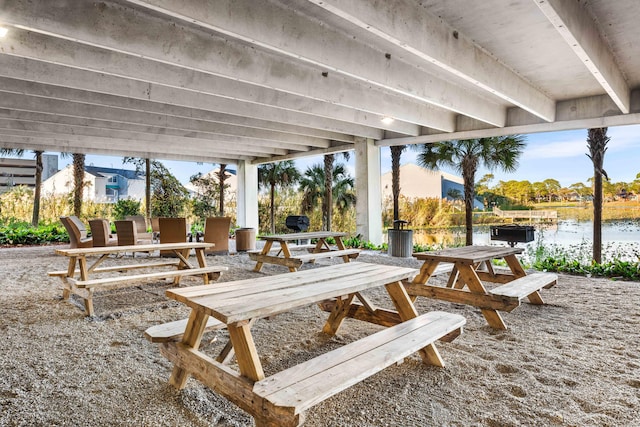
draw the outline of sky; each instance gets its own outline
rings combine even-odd
[[[481,168],[476,175],[476,182],[486,173],[493,173],[495,177],[489,186],[495,186],[498,182],[511,180],[536,182],[551,178],[558,180],[563,188],[578,182],[587,183],[587,179],[593,175],[593,167],[590,159],[586,156],[587,148],[586,142],[587,134],[586,128],[580,130],[532,134],[526,135],[526,147],[519,161],[518,169],[513,173],[507,173],[499,170],[489,171]],[[610,127],[608,133],[610,140],[604,160],[604,168],[612,182],[632,182],[640,171],[640,124],[629,126]],[[191,176],[199,172],[205,173],[217,166],[209,163],[198,164],[192,162],[166,161],[161,162],[184,184],[188,183]],[[106,167],[133,169],[132,165],[122,165],[122,157],[87,155],[85,164]],[[307,167],[316,164],[322,164],[322,155],[296,160],[296,165],[302,174]],[[383,147],[381,153],[381,172],[385,173],[391,170],[390,152],[388,147]],[[402,153],[401,164],[415,163],[417,152],[408,148]],[[354,177],[354,155],[347,163],[347,168]],[[70,158],[59,158],[59,169],[72,162]],[[447,172],[457,174],[456,171],[443,169]],[[24,157],[31,157],[28,152]],[[338,160],[344,162],[338,155]]]

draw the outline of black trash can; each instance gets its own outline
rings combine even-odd
[[[404,227],[407,223],[407,221],[401,220],[394,220],[394,229],[388,229],[388,255],[396,257],[412,257],[413,241],[413,230],[405,229]]]

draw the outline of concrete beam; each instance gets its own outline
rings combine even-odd
[[[598,32],[596,24],[585,8],[584,4],[576,1],[556,0],[533,0],[598,82],[610,96],[622,113],[627,114],[630,110],[630,90],[621,71],[607,45]]]
[[[178,150],[169,154],[158,153],[153,149],[145,149],[141,147],[134,146],[129,142],[127,148],[121,148],[113,145],[81,144],[75,141],[71,141],[61,138],[41,138],[25,137],[6,135],[0,135],[0,148],[12,148],[28,150],[40,150],[48,152],[59,152],[89,154],[105,155],[112,156],[127,156],[143,158],[149,158],[161,160],[178,160],[182,161],[233,164],[236,164],[239,160],[236,158],[227,158],[214,153],[195,153],[188,151],[182,151]]]
[[[270,163],[278,161],[289,160],[313,156],[318,156],[333,153],[339,153],[354,150],[354,144],[343,144],[341,145],[336,145],[329,148],[323,149],[318,149],[310,150],[306,152],[302,153],[291,153],[280,156],[275,156],[268,158],[259,158],[255,159],[250,163],[255,164],[259,164]]]
[[[5,76],[14,81],[23,80],[34,85],[38,82],[44,83],[46,88],[59,87],[69,94],[64,98],[87,103],[89,98],[96,104],[199,119],[234,124],[244,124],[249,127],[267,129],[337,140],[342,140],[341,134],[352,135],[380,139],[383,131],[372,127],[380,124],[379,119],[363,115],[357,121],[365,124],[358,124],[286,109],[273,105],[267,105],[150,83],[123,77],[88,71],[16,56],[0,55],[0,76]],[[301,127],[310,131],[289,130],[281,126]],[[139,108],[133,101],[143,101]],[[248,119],[252,119],[256,124],[251,121],[244,123]],[[331,133],[339,133],[332,137]]]
[[[555,122],[547,123],[539,118],[517,109],[510,110],[508,124],[502,128],[471,128],[465,131],[450,133],[435,133],[417,137],[384,139],[376,142],[376,146],[384,146],[431,143],[441,141],[457,139],[467,139],[518,134],[524,134],[615,126],[634,125],[640,123],[640,89],[631,93],[630,114],[622,114],[611,98],[607,95],[602,95],[558,102]]]
[[[207,139],[217,140],[254,142],[259,141],[263,144],[278,148],[305,150],[309,147],[327,148],[331,143],[327,140],[264,130],[260,130],[218,123],[195,120],[178,117],[87,104],[64,101],[56,99],[26,96],[14,93],[0,92],[0,108],[35,112],[48,114],[109,121],[113,122],[144,125],[199,133],[204,139],[205,133],[209,135]]]
[[[453,115],[445,111],[432,108],[425,104],[335,73],[323,74],[325,70],[262,51],[243,43],[236,42],[188,27],[182,27],[133,10],[123,10],[122,6],[103,1],[99,10],[90,2],[74,3],[71,9],[67,1],[55,0],[36,4],[23,0],[7,0],[2,19],[7,23],[28,30],[29,34],[15,30],[5,38],[8,43],[24,44],[35,33],[48,34],[34,48],[41,47],[36,57],[20,53],[22,46],[6,47],[4,52],[116,75],[144,76],[147,81],[158,83],[169,76],[177,77],[187,89],[193,86],[193,78],[219,76],[216,91],[222,91],[224,86],[231,97],[245,99],[260,89],[275,89],[280,96],[287,94],[353,109],[382,117],[391,114],[399,120],[445,130],[452,130]],[[89,55],[89,47],[93,47],[95,55]],[[230,93],[229,86],[237,89]]]
[[[271,148],[267,146],[263,146],[258,142],[248,145],[246,141],[241,142],[242,146],[230,136],[230,140],[206,140],[195,138],[176,137],[170,135],[154,134],[107,129],[103,129],[55,123],[41,123],[0,118],[0,132],[7,134],[12,131],[16,134],[22,134],[32,136],[49,137],[53,136],[75,139],[85,137],[88,141],[98,137],[104,140],[126,140],[132,143],[155,143],[158,150],[167,149],[171,144],[195,150],[201,150],[214,148],[220,152],[230,155],[251,156],[261,156],[283,155],[287,154],[289,150]]]
[[[439,18],[430,14],[421,3],[411,0],[389,0],[385,1],[357,0],[348,1],[330,0],[308,0],[320,7],[381,38],[435,66],[484,90],[490,95],[498,97],[524,109],[547,121],[554,121],[555,102],[512,71],[497,61],[463,34],[460,34]],[[466,115],[493,125],[500,126],[505,124],[486,120],[480,116],[464,113]]]
[[[375,49],[355,37],[334,30],[316,19],[307,18],[293,8],[258,0],[220,0],[213,2],[206,0],[177,1],[173,0],[127,0],[130,2],[170,16],[259,46],[266,49],[375,85],[383,89],[445,109],[482,120],[497,126],[503,125],[505,118],[504,108],[447,81],[394,58],[387,58],[384,52]],[[327,2],[318,2],[323,6]]]

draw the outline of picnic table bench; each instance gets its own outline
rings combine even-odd
[[[63,299],[68,299],[73,293],[83,298],[86,315],[90,316],[94,315],[93,298],[95,288],[106,288],[116,284],[137,282],[143,280],[151,280],[167,278],[173,278],[173,283],[179,285],[181,277],[198,275],[202,276],[204,283],[208,284],[210,280],[216,280],[227,267],[221,266],[207,266],[204,250],[215,245],[208,243],[186,242],[175,243],[79,248],[56,249],[56,254],[67,256],[69,260],[67,270],[52,271],[47,274],[53,277],[59,277],[63,284]],[[161,261],[123,265],[105,266],[100,266],[109,256],[135,252],[153,252],[167,249],[176,255],[177,260]],[[111,272],[121,272],[140,269],[156,269],[164,267],[174,267],[174,270],[157,271],[150,273],[143,273],[106,277],[94,277],[95,274]],[[192,250],[195,252],[199,267],[194,266],[188,259]],[[99,257],[89,266],[87,259],[90,255]]]
[[[336,257],[342,257],[345,263],[358,257],[360,249],[349,249],[345,248],[342,237],[346,236],[346,233],[336,232],[321,232],[309,232],[293,233],[264,236],[260,236],[260,240],[265,240],[265,244],[261,251],[252,251],[248,253],[249,258],[257,262],[254,271],[259,272],[265,263],[287,266],[291,272],[296,271],[304,262],[313,262],[318,259]],[[318,240],[312,247],[305,245],[290,246],[288,242],[298,241],[301,240]],[[302,254],[292,254],[293,248],[300,249],[299,248],[308,248],[310,253]],[[272,252],[272,247],[274,243],[279,243],[278,252],[274,255]],[[335,241],[335,247],[330,246],[326,240],[332,237]]]
[[[302,424],[304,411],[347,388],[369,377],[415,352],[419,353],[425,363],[440,366],[445,365],[434,344],[435,340],[450,341],[461,333],[465,320],[463,316],[437,311],[419,316],[401,281],[411,279],[418,271],[409,268],[353,262],[288,274],[222,283],[215,286],[201,286],[167,290],[167,296],[191,307],[189,319],[153,326],[144,333],[148,339],[159,344],[161,353],[175,365],[169,382],[181,390],[191,375],[253,416],[257,426],[297,426]],[[327,334],[335,335],[345,319],[351,317],[389,327],[380,331],[270,376],[265,376],[251,329],[256,320],[324,301],[332,301],[334,305],[322,331]],[[227,327],[230,341],[215,359],[198,350],[204,330]],[[384,286],[397,311],[377,309],[365,297],[365,291]],[[234,351],[239,372],[226,365]],[[354,307],[357,299],[363,304]]]
[[[557,275],[552,273],[535,273],[527,275],[516,256],[524,249],[499,246],[468,246],[445,249],[440,251],[416,253],[412,256],[424,261],[419,274],[409,283],[405,283],[405,288],[414,301],[417,296],[421,296],[479,307],[490,326],[496,329],[507,329],[504,321],[498,311],[509,312],[518,307],[526,297],[532,304],[541,305],[545,303],[539,293],[542,288],[547,289],[557,284]],[[447,286],[436,286],[427,282],[441,266],[440,262],[452,266]],[[495,271],[492,264],[493,259],[505,259],[510,271],[506,273]],[[488,289],[483,285],[482,281],[499,284],[499,286]]]

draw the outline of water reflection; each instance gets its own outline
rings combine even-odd
[[[574,253],[579,250],[585,252],[583,256],[588,258],[592,243],[593,225],[592,221],[580,221],[573,219],[559,220],[556,224],[534,224],[535,230],[535,240],[526,244],[518,244],[519,247],[524,247],[528,253],[532,253],[536,247],[541,245],[549,248],[559,248],[567,253]],[[606,260],[619,259],[624,260],[637,261],[640,253],[640,219],[615,220],[603,222],[602,229],[603,255]],[[414,230],[413,236],[414,244],[434,246],[459,246],[465,244],[465,230],[463,226],[452,229],[432,229]],[[474,226],[474,244],[483,245],[507,245],[507,242],[491,241],[489,226]]]

